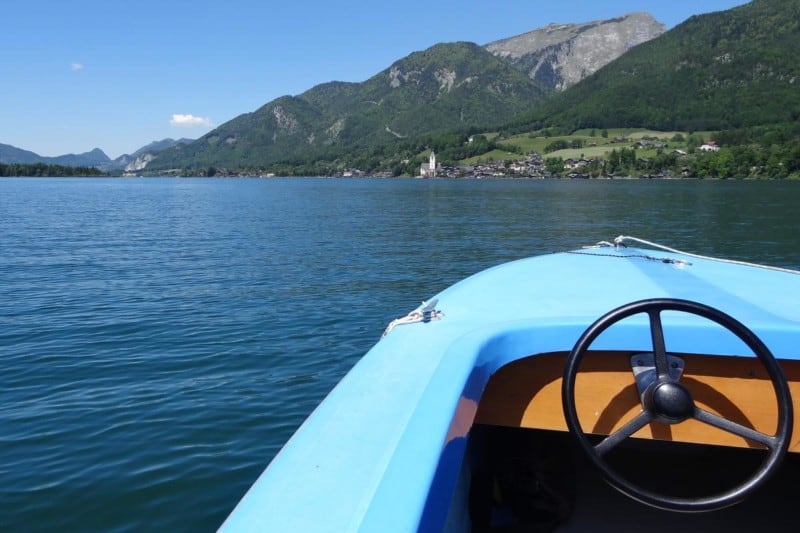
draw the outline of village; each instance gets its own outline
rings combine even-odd
[[[618,173],[614,174],[606,172],[605,157],[596,157],[558,158],[545,158],[536,151],[531,151],[520,160],[492,160],[480,161],[473,164],[443,164],[438,161],[436,152],[431,150],[426,161],[421,164],[415,177],[425,179],[467,178],[472,179],[504,178],[531,179],[565,178],[576,179],[627,177]],[[627,149],[631,151],[651,149],[665,151],[679,160],[687,155],[687,150],[674,148],[670,151],[667,144],[654,139],[639,139],[632,143],[626,136],[612,139],[611,144],[628,144],[620,150]],[[370,172],[356,168],[346,168],[329,175],[335,178],[389,178],[394,177],[391,171]],[[272,178],[280,176],[274,172],[230,171],[223,169],[213,169],[213,174],[209,171],[205,175],[219,177],[251,177]],[[673,173],[668,170],[637,174],[638,177],[655,178],[691,177],[687,167]],[[716,152],[721,149],[713,139],[697,147],[700,152]],[[645,165],[651,160],[647,157],[634,157]]]
[[[603,161],[599,158],[575,158],[559,159],[559,166],[564,165],[555,172],[538,152],[532,151],[521,160],[513,161],[488,161],[470,165],[443,165],[437,162],[435,153],[431,151],[428,162],[420,165],[419,178],[527,178],[540,179],[556,177],[586,179],[598,175]],[[645,139],[637,141],[630,147],[634,150],[647,149],[665,150],[668,144]],[[715,141],[711,140],[697,148],[702,152],[717,152],[720,148]],[[672,177],[669,173],[664,171],[644,176],[650,178],[665,178]],[[686,150],[674,149],[670,153],[678,159],[687,155]],[[630,140],[625,137],[619,137],[613,142],[626,143]],[[641,158],[646,163],[648,158]]]
[[[431,151],[428,162],[421,165],[419,174],[420,178],[482,178],[505,177],[536,178],[550,177],[550,173],[546,171],[543,158],[535,153],[530,154],[520,161],[489,161],[472,165],[443,165],[437,162],[435,152]]]

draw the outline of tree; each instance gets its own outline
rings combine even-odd
[[[621,165],[620,156],[619,152],[615,149],[611,151],[608,157],[607,172],[610,174],[614,174],[619,170]]]
[[[693,153],[699,147],[704,144],[704,140],[702,136],[698,134],[690,134],[687,140],[687,152]]]
[[[552,174],[557,175],[561,175],[564,171],[564,160],[560,157],[555,158],[547,158],[545,161],[545,167],[546,171]]]
[[[547,153],[570,148],[570,144],[566,140],[560,139],[550,143],[544,148],[544,152]]]

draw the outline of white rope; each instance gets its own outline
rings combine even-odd
[[[786,273],[800,275],[800,271],[784,268],[748,262],[701,255],[683,251],[636,237],[620,235],[611,242],[601,241],[592,246],[584,246],[585,249],[626,246],[625,241],[634,242],[660,250],[693,258],[743,266],[759,268]],[[423,302],[420,308],[413,310],[403,317],[398,318],[390,322],[384,331],[382,337],[386,335],[397,326],[417,323],[440,319],[443,315],[442,311],[434,309],[438,301],[435,299],[429,302]],[[642,256],[635,256],[649,259],[690,265],[691,263],[679,259],[669,260],[661,258]]]
[[[736,260],[727,259],[701,255],[682,251],[663,245],[635,237],[621,235],[614,239],[613,244],[606,241],[601,241],[597,246],[624,246],[626,241],[631,241],[665,251],[699,259],[707,260],[743,266],[754,267],[792,274],[800,274],[800,271],[784,268]]]
[[[434,309],[437,302],[435,299],[430,302],[423,302],[420,308],[412,311],[405,316],[391,321],[384,331],[382,337],[386,336],[396,326],[423,322],[427,322],[441,318],[443,315],[442,311]]]

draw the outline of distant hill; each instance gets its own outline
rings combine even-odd
[[[89,152],[78,154],[71,154],[63,155],[51,158],[45,158],[50,163],[65,166],[76,166],[97,167],[106,166],[112,162],[110,158],[99,148],[95,148]]]
[[[16,163],[23,164],[32,164],[42,162],[42,157],[33,152],[25,150],[9,145],[0,143],[0,163],[12,164]]]
[[[666,27],[647,13],[633,13],[618,18],[575,24],[553,24],[524,34],[490,43],[485,48],[498,57],[502,58],[531,78],[554,90],[562,91],[580,81],[637,45],[650,40],[664,33]]]
[[[713,130],[748,127],[757,125],[796,122],[800,116],[800,54],[800,0],[755,0],[750,3],[727,11],[695,16],[657,38],[637,47],[549,102],[539,110],[516,123],[516,128],[521,130],[543,126],[555,126],[568,129],[619,127],[643,127],[662,130]]]
[[[131,160],[145,153],[156,153],[180,144],[188,144],[194,141],[194,139],[184,138],[177,139],[168,138],[158,141],[154,141],[140,148],[131,154],[125,154],[114,160],[117,162],[122,162],[124,157]]]
[[[242,115],[222,125],[192,144],[162,152],[148,168],[201,167],[209,165],[226,166],[261,166],[298,157],[307,158],[344,150],[390,142],[407,137],[498,125],[525,111],[530,111],[546,99],[549,91],[476,44],[463,42],[437,45],[424,51],[411,54],[363,83],[332,82],[317,86],[298,96],[283,96],[253,112]]]
[[[113,161],[113,165],[114,169],[122,169],[128,172],[134,172],[144,169],[157,153],[170,148],[191,143],[193,139],[184,138],[178,139],[167,138],[162,140],[153,142],[137,150],[133,153],[120,156]]]
[[[105,153],[98,148],[93,149],[92,151],[80,154],[70,154],[53,157],[41,156],[33,152],[14,147],[10,145],[0,144],[0,162],[8,164],[20,163],[21,164],[30,164],[41,163],[54,165],[95,167],[109,164],[111,161]]]
[[[167,139],[153,142],[141,148],[132,154],[126,154],[112,160],[100,149],[96,148],[88,152],[80,154],[69,154],[53,157],[41,156],[33,152],[5,144],[0,144],[0,163],[11,164],[32,164],[41,163],[49,165],[57,165],[75,167],[92,167],[107,171],[120,170],[147,154],[152,154],[177,145],[191,143],[194,140],[182,138],[177,140]]]

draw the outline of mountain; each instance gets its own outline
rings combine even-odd
[[[155,153],[175,146],[181,144],[188,144],[194,141],[194,139],[183,138],[179,139],[166,138],[159,141],[154,141],[140,148],[131,154],[124,154],[115,159],[114,162],[122,166],[134,160],[138,157],[146,153]]]
[[[105,171],[119,170],[147,158],[152,159],[152,155],[158,152],[174,146],[193,142],[193,140],[184,138],[176,140],[168,138],[148,144],[130,155],[126,154],[112,160],[100,149],[96,148],[88,152],[80,154],[69,154],[53,157],[41,156],[31,151],[0,143],[0,163],[13,164],[34,164],[39,163],[67,166],[95,167]]]
[[[75,166],[98,167],[104,166],[110,164],[111,160],[100,148],[95,148],[89,152],[78,154],[68,154],[50,158],[46,158],[50,163],[65,166]]]
[[[796,122],[800,116],[800,35],[800,0],[754,0],[748,4],[727,11],[694,16],[661,36],[637,47],[555,98],[536,112],[517,122],[516,128],[521,130],[543,126],[556,126],[572,130],[588,127],[644,127],[662,130],[714,130],[749,127],[758,125]]]
[[[440,44],[405,57],[362,83],[334,82],[321,84],[297,96],[283,96],[254,111],[236,117],[196,141],[165,139],[112,161],[96,150],[83,155],[49,158],[7,147],[17,160],[42,161],[94,166],[107,170],[133,171],[215,167],[254,168],[280,164],[287,168],[311,162],[359,160],[354,154],[399,153],[391,148],[403,142],[411,155],[434,144],[430,137],[452,132],[478,132],[496,128],[522,115],[528,116],[555,94],[637,44],[663,31],[663,27],[646,14],[632,14],[616,19],[569,25],[555,25],[483,46],[465,42]],[[0,161],[4,152],[0,145]]]
[[[41,156],[33,152],[17,148],[13,146],[4,144],[0,144],[0,162],[8,164],[34,164],[39,163],[68,166],[80,166],[93,167],[106,165],[112,162],[105,153],[98,148],[93,149],[92,151],[80,154],[70,154],[53,157]]]
[[[264,167],[280,163],[291,165],[317,160],[334,160],[349,152],[452,131],[477,131],[490,129],[537,109],[557,91],[566,88],[631,48],[664,32],[664,27],[647,14],[632,14],[616,19],[579,24],[552,26],[482,46],[466,42],[439,44],[420,52],[412,53],[363,83],[332,82],[319,85],[297,96],[284,96],[222,125],[192,144],[166,150],[155,157],[148,169],[224,167]]]
[[[0,143],[0,163],[13,164],[33,164],[41,162],[43,158],[37,154],[33,152],[17,148],[13,146]]]
[[[319,85],[300,95],[280,97],[253,112],[242,115],[222,125],[192,144],[160,153],[148,168],[203,167],[211,165],[256,167],[296,158],[325,157],[348,149],[383,144],[403,138],[498,125],[525,111],[532,110],[547,98],[550,92],[477,44],[462,42],[436,45],[424,51],[412,53],[363,83],[332,82]]]
[[[646,13],[632,13],[619,18],[576,24],[554,24],[520,35],[490,43],[484,47],[492,53],[508,62],[531,78],[554,90],[561,91],[573,85],[631,49],[664,33],[665,26]]]
[[[159,152],[175,146],[192,143],[194,139],[183,138],[176,140],[171,138],[167,138],[162,140],[152,142],[130,154],[125,154],[117,158],[112,162],[115,169],[123,169],[127,172],[134,172],[142,170],[151,162],[155,154]]]

